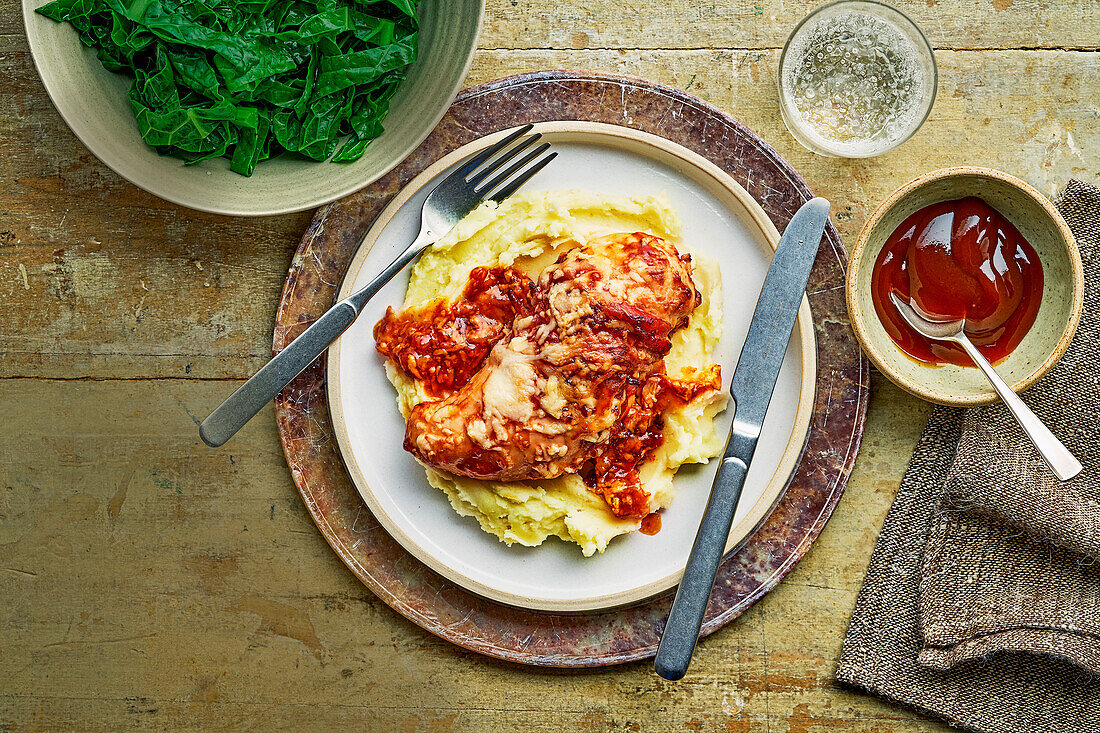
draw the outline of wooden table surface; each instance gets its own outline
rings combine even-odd
[[[702,643],[686,680],[667,684],[642,664],[578,673],[554,673],[498,663],[443,643],[394,613],[362,587],[329,549],[303,509],[287,471],[269,407],[226,448],[212,451],[199,442],[195,424],[270,354],[273,312],[292,253],[310,213],[246,220],[201,214],[161,201],[118,178],[79,143],[55,113],[33,69],[15,1],[0,7],[0,417],[0,730],[162,728],[266,729],[273,727],[411,731],[909,731],[945,730],[943,725],[836,685],[832,677],[844,633],[875,539],[929,410],[876,374],[862,453],[843,501],[813,549],[787,580],[742,618]],[[521,71],[566,67],[630,73],[693,92],[736,116],[776,147],[834,207],[836,225],[849,245],[874,206],[898,185],[923,172],[960,163],[990,166],[1019,176],[1052,196],[1070,176],[1100,183],[1100,4],[1091,0],[904,0],[935,46],[941,82],[934,111],[917,136],[897,151],[866,161],[819,158],[800,147],[782,128],[774,83],[779,49],[789,29],[816,3],[802,0],[491,0],[469,84]]]

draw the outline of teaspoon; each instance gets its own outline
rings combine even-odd
[[[891,299],[901,315],[917,332],[932,340],[952,342],[960,346],[983,372],[1020,426],[1030,439],[1044,460],[1060,480],[1065,481],[1074,477],[1083,469],[1081,464],[996,372],[991,364],[974,345],[964,332],[965,320],[941,321],[930,320],[917,310],[913,304],[904,302],[894,293],[890,294]]]

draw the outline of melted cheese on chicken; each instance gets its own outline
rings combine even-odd
[[[711,424],[726,402],[721,390],[708,390],[663,412],[662,443],[640,469],[647,499],[643,507],[615,505],[614,497],[594,491],[575,473],[591,447],[605,441],[624,407],[592,387],[600,370],[621,362],[639,365],[634,376],[644,381],[658,365],[672,378],[689,378],[711,367],[710,353],[720,337],[721,305],[716,266],[696,258],[693,268],[678,258],[679,224],[664,200],[600,198],[575,192],[515,196],[498,207],[489,203],[469,215],[444,241],[427,252],[414,268],[404,307],[408,309],[459,296],[476,267],[513,267],[536,279],[546,307],[520,314],[463,387],[441,398],[420,381],[387,363],[387,371],[399,394],[398,403],[408,422],[407,447],[428,464],[428,480],[447,494],[454,508],[509,544],[537,545],[551,535],[579,544],[586,556],[603,550],[615,535],[638,529],[642,513],[666,507],[672,498],[672,476],[683,462],[705,462],[722,448]],[[646,323],[654,320],[651,341],[623,338],[623,324]],[[654,236],[643,238],[604,237],[610,231],[647,231]],[[610,329],[593,328],[595,313],[616,325]]]
[[[509,329],[468,382],[442,399],[422,402],[413,408],[407,419],[406,447],[428,466],[462,476],[503,481],[549,478],[579,471],[583,463],[612,451],[613,428],[621,424],[639,399],[644,399],[650,378],[656,377],[648,394],[657,397],[664,355],[672,345],[668,337],[684,325],[700,300],[692,279],[690,261],[665,240],[643,233],[622,233],[598,237],[576,245],[540,274],[537,284],[529,285],[528,313],[501,327]],[[597,483],[617,516],[649,514],[647,492],[636,481],[636,466],[645,456],[635,448],[625,466],[616,461],[619,476]],[[390,314],[380,323],[380,335],[400,331],[404,322]],[[417,357],[418,361],[448,360],[438,340],[430,352]],[[540,398],[551,381],[555,386],[549,401],[554,413],[543,409]],[[432,312],[443,322],[448,318],[438,309]],[[440,331],[453,330],[440,323]],[[465,342],[455,345],[468,351]],[[424,319],[414,311],[416,322]]]

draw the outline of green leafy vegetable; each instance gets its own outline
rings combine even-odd
[[[228,157],[232,170],[248,177],[260,161],[287,151],[319,161],[350,162],[360,158],[371,141],[381,135],[390,100],[418,52],[418,22],[414,0],[54,0],[36,11],[53,20],[70,23],[85,46],[94,47],[104,68],[134,77],[129,99],[141,136],[156,151],[193,163],[215,157]]]

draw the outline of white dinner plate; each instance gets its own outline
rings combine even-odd
[[[639,601],[678,584],[703,511],[717,464],[683,466],[675,478],[675,499],[662,513],[662,529],[655,535],[630,534],[613,539],[605,552],[585,559],[578,546],[551,537],[539,547],[507,546],[480,528],[475,518],[458,516],[443,492],[429,485],[423,467],[402,448],[404,425],[380,355],[376,352],[371,330],[389,306],[401,306],[408,281],[407,272],[386,285],[328,353],[328,396],[336,437],[351,478],[376,519],[411,554],[454,583],[495,601],[531,609],[565,611],[597,610]],[[535,125],[560,156],[526,185],[534,189],[573,189],[623,196],[667,195],[682,221],[685,247],[719,262],[724,303],[724,330],[715,355],[727,389],[779,234],[760,206],[731,177],[697,154],[657,136],[622,127],[588,122],[552,122]],[[781,496],[800,458],[809,427],[816,374],[816,353],[809,303],[804,298],[727,545],[728,552],[745,540],[766,518]],[[455,150],[418,176],[380,213],[350,264],[339,293],[341,298],[366,284],[411,242],[419,228],[419,212],[427,193],[463,159],[507,134],[503,131]],[[716,421],[716,429],[728,433],[733,403]]]

